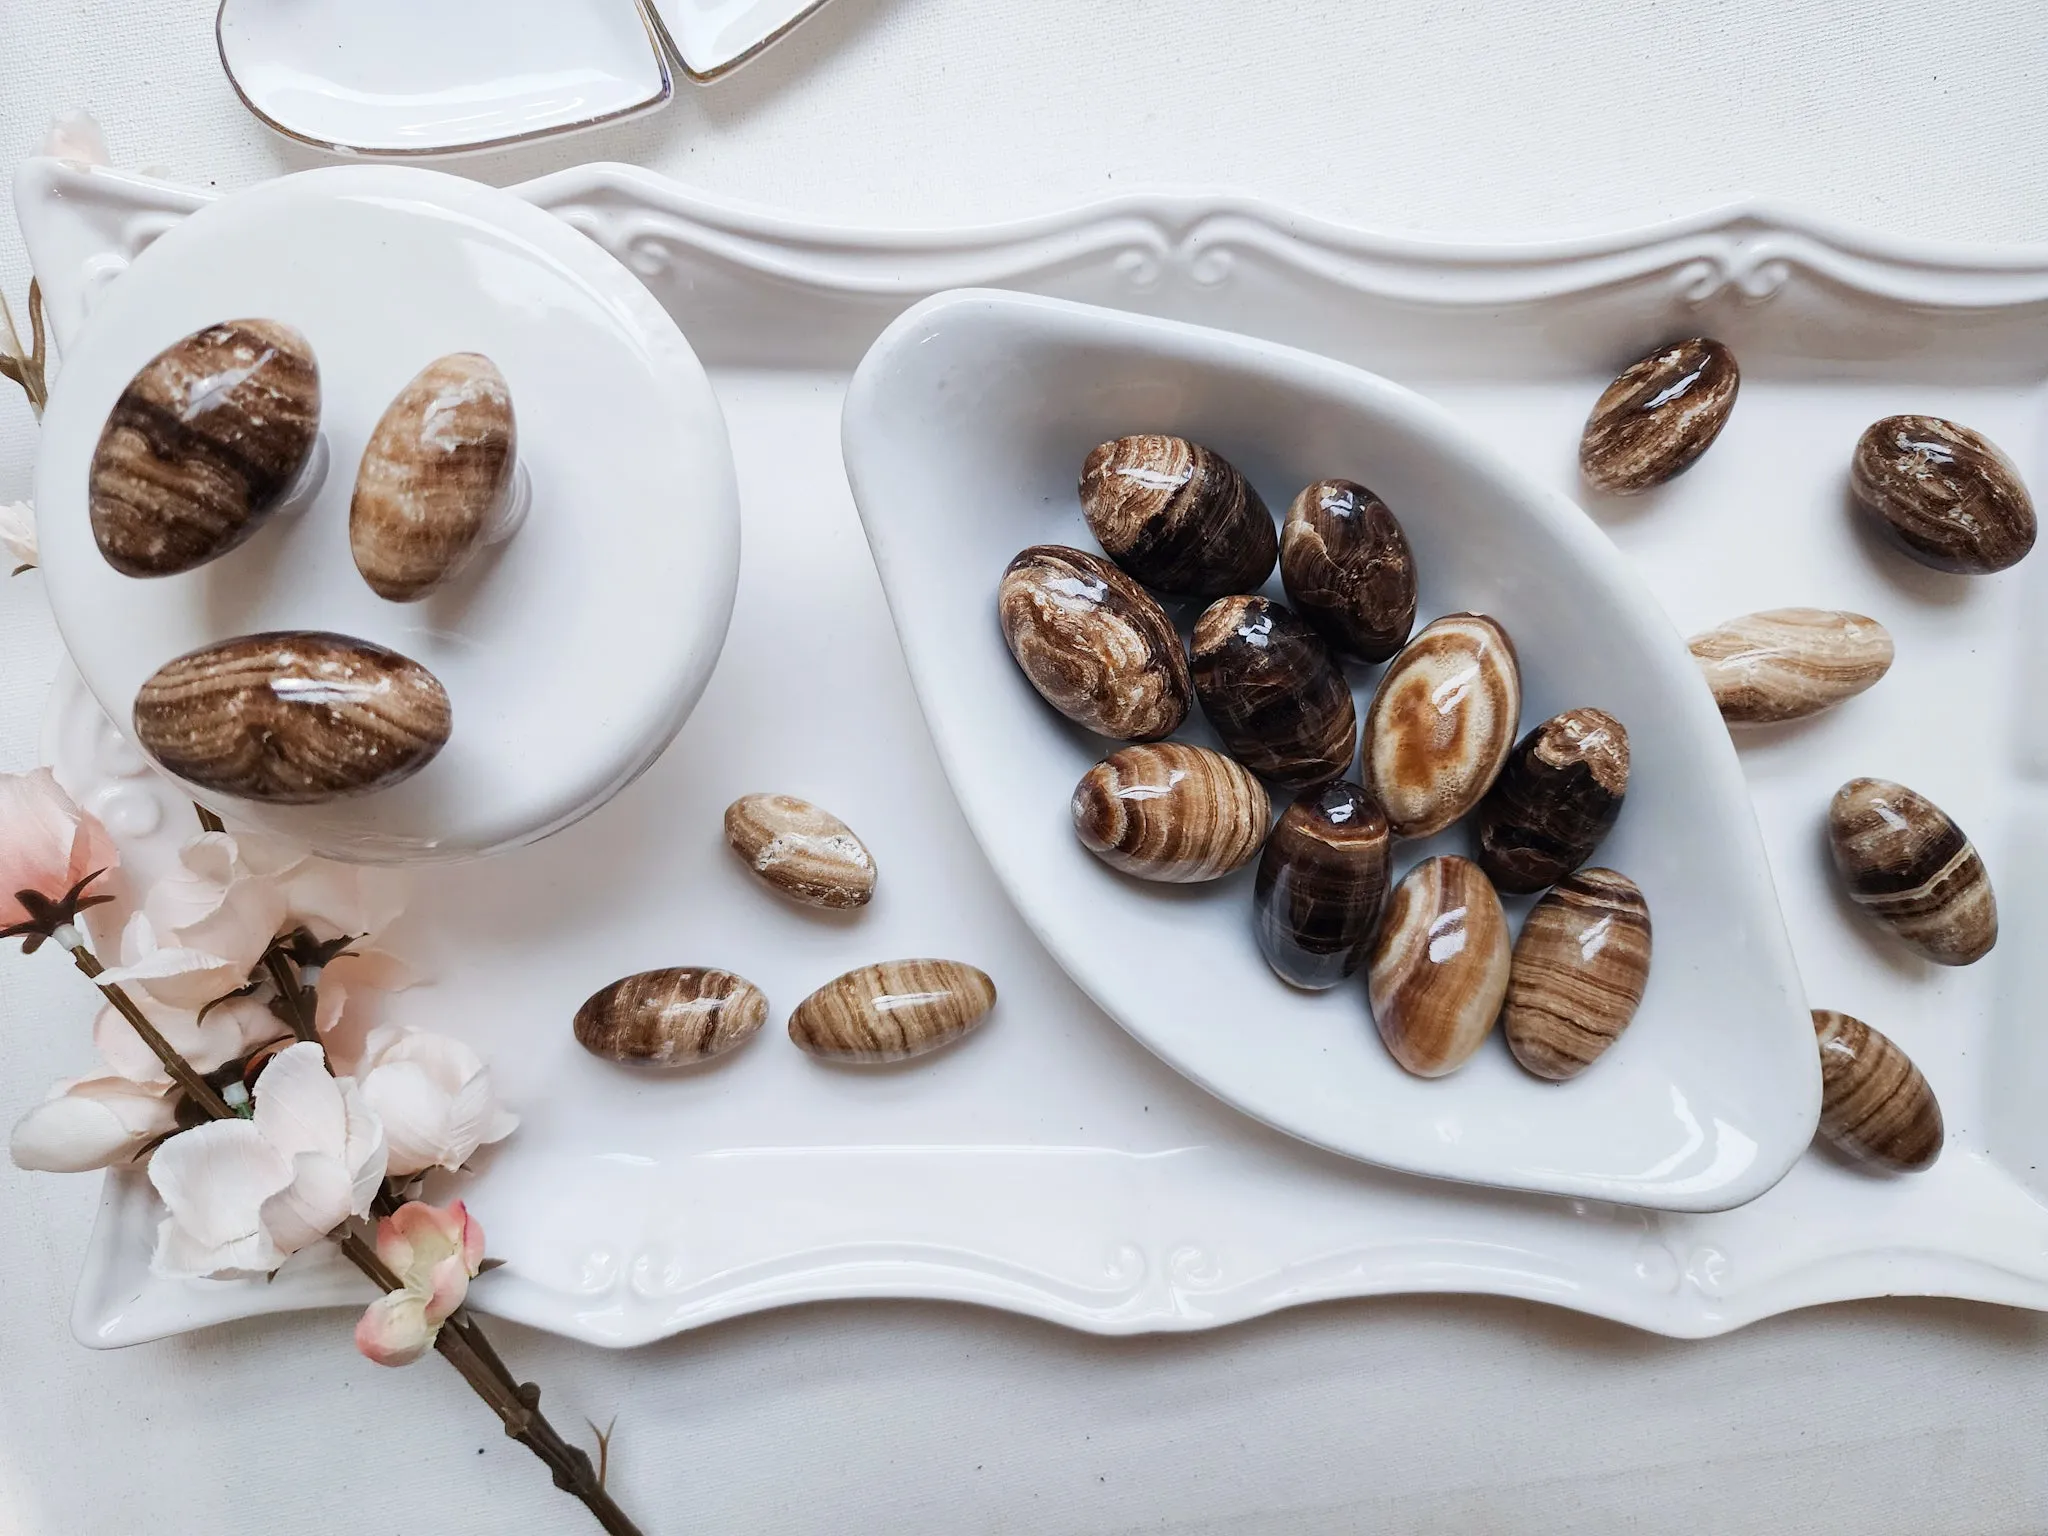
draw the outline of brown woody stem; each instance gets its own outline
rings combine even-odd
[[[99,984],[99,989],[162,1063],[171,1076],[194,1102],[215,1119],[233,1118],[234,1112],[221,1097],[162,1035],[118,984]],[[71,950],[77,967],[87,976],[96,980],[105,969],[85,946],[79,945]]]

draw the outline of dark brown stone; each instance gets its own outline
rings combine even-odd
[[[1636,494],[1668,481],[1690,467],[1718,436],[1733,409],[1741,379],[1734,355],[1719,341],[1696,337],[1660,349],[1628,367],[1602,392],[1584,427],[1580,450],[1581,471],[1595,488],[1613,494]]]
[[[1384,813],[1362,788],[1346,782],[1305,790],[1286,811],[1268,837],[1258,867],[1254,895],[1255,931],[1261,950],[1277,975],[1296,987],[1318,991],[1335,986],[1365,964],[1388,891],[1391,837]]]
[[[1854,497],[1892,544],[1923,564],[1945,571],[1978,574],[2000,571],[2014,565],[2031,550],[2037,535],[2036,513],[2015,465],[2000,449],[1971,428],[1930,416],[1898,415],[1875,422],[1859,438],[1852,461],[1851,484]]]
[[[1103,443],[1089,454],[1080,477],[1079,494],[1090,528],[1110,558],[1143,585],[1174,596],[1207,599],[1256,590],[1273,571],[1279,541],[1270,512],[1244,477],[1217,453],[1181,438],[1138,434]]]
[[[1347,771],[1356,753],[1357,721],[1350,688],[1319,636],[1287,608],[1267,598],[1234,596],[1220,599],[1202,613],[1192,633],[1193,686],[1204,712],[1231,754],[1253,771],[1289,789],[1335,780]]]
[[[1628,783],[1630,758],[1627,732],[1618,720],[1595,708],[1569,710],[1539,725],[1517,742],[1477,812],[1479,862],[1500,891],[1525,895],[1553,884],[1586,862],[1620,814]]]
[[[1366,662],[1384,662],[1406,643],[1413,629],[1418,598],[1414,559],[1403,530],[1386,505],[1366,487],[1347,480],[1324,480],[1306,487],[1291,504],[1281,534],[1280,570],[1290,603],[1336,651]]]

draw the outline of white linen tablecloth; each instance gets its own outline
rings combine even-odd
[[[1984,1533],[2048,1531],[2048,1319],[1985,1307],[1921,1300],[1831,1307],[1689,1345],[1519,1302],[1421,1298],[1320,1306],[1209,1335],[1106,1341],[968,1308],[903,1304],[827,1305],[741,1320],[632,1354],[606,1354],[499,1324],[504,1353],[542,1385],[558,1425],[618,1415],[614,1478],[650,1532],[1733,1532]],[[1901,233],[1988,241],[2048,239],[2048,7],[2039,0],[1211,0],[839,0],[727,84],[693,87],[655,119],[463,166],[502,183],[594,157],[638,161],[711,191],[848,223],[942,225],[1043,211],[1133,186],[1224,186],[1377,228],[1498,238],[1625,224],[1754,194]],[[340,1313],[265,1320],[109,1355],[77,1347],[65,1324],[99,1180],[22,1174],[0,1162],[0,1536],[579,1533],[596,1528],[438,1363],[385,1373],[357,1357]],[[211,0],[0,0],[0,168],[33,150],[52,114],[83,106],[101,118],[119,164],[231,187],[319,161],[266,135],[240,108],[214,57]],[[89,998],[49,956],[0,963],[0,1125],[88,1060]],[[41,704],[60,651],[35,575],[0,583],[0,768],[32,765]],[[35,428],[14,391],[0,386],[0,501],[28,495]],[[28,273],[11,218],[0,222],[0,280],[18,303]]]

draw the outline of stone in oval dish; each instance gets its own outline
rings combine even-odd
[[[1418,838],[1439,833],[1479,803],[1493,784],[1516,740],[1521,703],[1520,673],[1513,643],[1499,623],[1484,615],[1457,612],[1426,625],[1389,665],[1368,708],[1364,730],[1362,782],[1384,808],[1396,836]]]
[[[1353,974],[1365,963],[1389,889],[1391,836],[1383,813],[1359,785],[1336,783],[1305,790],[1282,815],[1262,850],[1254,891],[1255,933],[1262,953],[1280,979],[1306,990],[1327,990]]]
[[[1532,908],[1515,943],[1502,1019],[1505,1038],[1516,1059],[1532,1073],[1554,1081],[1576,1077],[1613,1044],[1632,1020],[1648,985],[1653,931],[1647,904],[1635,882],[1610,869],[1581,869],[1561,881]]]
[[[1319,635],[1286,607],[1260,595],[1221,597],[1203,612],[1193,630],[1191,648],[1194,689],[1204,712],[1233,757],[1258,774],[1288,789],[1332,781],[1346,772],[1356,752],[1357,722],[1350,687]]]
[[[1086,552],[1054,544],[1026,548],[1010,562],[998,589],[998,613],[1005,640],[1020,669],[1042,697],[1068,719],[1100,735],[1119,740],[1148,741],[1170,736],[1184,721],[1192,701],[1192,681],[1181,639],[1158,602],[1113,563]]]
[[[1618,819],[1628,787],[1630,760],[1628,734],[1618,719],[1591,707],[1565,711],[1533,729],[1517,743],[1476,813],[1479,861],[1499,891],[1529,894],[1558,881],[1587,860]]]
[[[1110,558],[1143,585],[1176,596],[1207,599],[1256,590],[1271,575],[1279,542],[1270,512],[1249,482],[1219,453],[1178,437],[1142,433],[1102,443],[1087,456],[1080,478],[1079,495],[1089,526]]]
[[[1413,630],[1417,601],[1417,579],[1413,555],[1402,527],[1381,499],[1356,481],[1320,480],[1301,491],[1290,505],[1281,533],[1280,564],[1284,588],[1293,607],[1339,652],[1369,663],[1385,662],[1407,642]]]
[[[985,973],[972,966],[950,960],[912,959],[874,963],[840,975],[804,1000],[790,1016],[788,1028],[791,1040],[812,1055],[843,1062],[884,1063],[919,1057],[953,1042],[980,1023],[996,1002],[995,985]]]
[[[1511,954],[1506,919],[1498,897],[1478,865],[1457,855],[1441,855],[1419,862],[1396,886],[1370,960],[1369,995],[1374,1020],[1389,1051],[1404,1069],[1420,1077],[1438,1077],[1457,1070],[1477,1051],[1500,1013],[1510,977]]]
[[[723,825],[728,846],[753,873],[784,896],[804,904],[831,910],[863,907],[872,897],[878,872],[868,849],[841,819],[797,796],[757,793],[740,797],[725,809]]]
[[[1070,808],[1080,842],[1108,865],[1137,878],[1173,883],[1194,883],[1218,878],[1240,868],[1257,853],[1267,834],[1271,813],[1268,792],[1246,768],[1221,754],[1182,742],[1166,742],[1125,747],[1087,770],[1074,791]]]

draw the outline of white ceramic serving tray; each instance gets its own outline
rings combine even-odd
[[[975,1300],[1102,1332],[1211,1326],[1313,1299],[1403,1290],[1483,1291],[1552,1301],[1674,1335],[1709,1335],[1788,1308],[1875,1294],[1936,1293],[2048,1308],[2047,1120],[2034,1107],[2048,1073],[2048,1034],[2037,1028],[2048,920],[2048,563],[1974,583],[1908,568],[1856,532],[1843,498],[1847,448],[1869,419],[1903,409],[1957,415],[1998,439],[2037,483],[2048,480],[2048,251],[1972,252],[1883,242],[1764,210],[1726,210],[1627,235],[1487,250],[1367,237],[1226,199],[1140,198],[988,232],[857,236],[702,202],[657,176],[588,166],[519,189],[623,258],[672,311],[711,370],[731,427],[746,523],[740,594],[724,659],[692,720],[654,769],[586,823],[500,860],[422,874],[403,945],[436,979],[388,1008],[476,1041],[525,1121],[470,1191],[506,1267],[477,1286],[489,1310],[596,1343],[634,1344],[717,1318],[799,1300],[875,1294]],[[1752,608],[1805,602],[1863,608],[1893,628],[1901,659],[1882,686],[1823,720],[1744,736],[1743,756],[1809,998],[1876,1022],[1912,1051],[1942,1097],[1951,1136],[1941,1164],[1918,1179],[1873,1179],[1816,1153],[1761,1199],[1725,1214],[1677,1216],[1583,1200],[1484,1192],[1363,1167],[1268,1131],[1171,1073],[1092,1007],[1026,933],[957,814],[921,724],[839,463],[839,405],[850,367],[893,317],[938,289],[998,285],[1206,322],[1327,353],[1423,389],[1547,483],[1575,496],[1574,446],[1587,405],[1616,366],[1670,335],[1712,331],[1744,360],[1743,399],[1716,450],[1660,494],[1590,507],[1686,631]],[[862,1075],[814,1065],[772,1031],[711,1071],[650,1084],[582,1056],[565,1027],[574,1004],[601,982],[651,963],[727,964],[761,983],[781,1012],[844,966],[910,952],[948,954],[988,968],[1003,991],[995,1017],[960,1047],[910,1069]],[[1857,772],[1900,777],[1952,809],[1979,842],[2002,898],[2005,940],[1979,967],[1942,973],[1911,960],[1849,912],[1828,881],[1818,818],[1834,785]],[[88,1343],[128,1343],[235,1316],[361,1299],[354,1277],[312,1266],[266,1285],[155,1282],[145,1266],[154,1220],[144,1185],[111,1177],[73,1321]],[[61,346],[132,252],[204,200],[181,188],[32,161],[16,201]],[[721,848],[717,813],[735,793],[771,787],[808,795],[845,815],[877,852],[881,893],[859,918],[822,921],[773,904]],[[67,684],[51,711],[52,756],[146,863],[174,845],[184,812]]]

